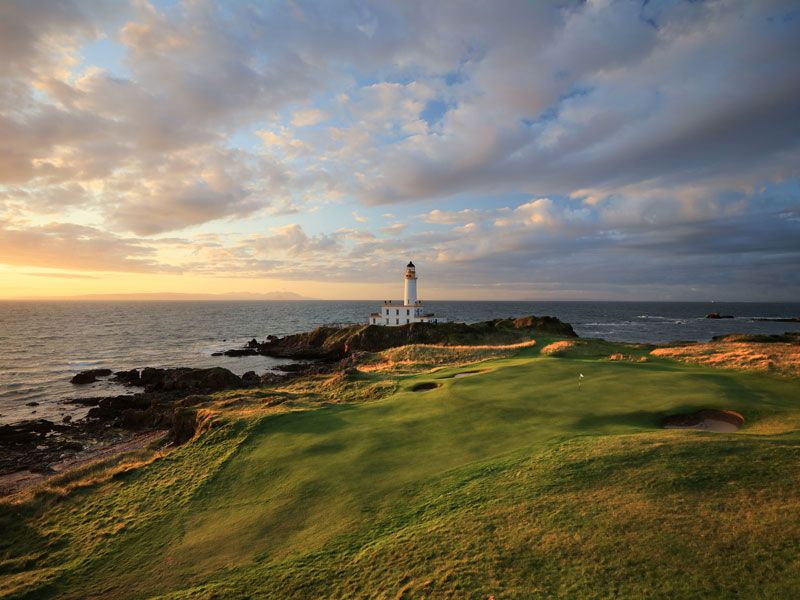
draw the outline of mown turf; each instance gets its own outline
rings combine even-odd
[[[612,361],[595,357],[583,347],[579,357],[542,357],[537,346],[512,357],[480,363],[481,372],[462,378],[447,378],[464,367],[402,378],[395,393],[377,400],[324,406],[290,412],[231,417],[201,437],[145,466],[66,494],[43,493],[21,505],[0,507],[0,592],[11,597],[272,597],[276,598],[359,597],[545,598],[550,597],[793,597],[800,586],[800,385],[794,380],[652,360],[648,362]],[[663,415],[700,408],[730,408],[745,414],[746,427],[734,435],[659,430]],[[435,389],[412,393],[413,386],[431,380],[441,385]]]

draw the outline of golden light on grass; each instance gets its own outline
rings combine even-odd
[[[800,345],[789,343],[770,343],[722,341],[655,349],[650,353],[654,356],[715,367],[745,370],[774,372],[789,376],[800,376]]]
[[[565,340],[551,343],[546,346],[542,349],[541,353],[547,355],[557,355],[562,352],[571,348],[579,344],[579,341]]]

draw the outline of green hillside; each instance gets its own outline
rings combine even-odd
[[[488,360],[470,368],[482,371],[454,379],[465,367],[398,376],[395,390],[383,396],[358,395],[376,381],[387,390],[385,373],[362,372],[340,388],[344,403],[321,402],[298,395],[273,409],[258,401],[266,391],[219,395],[209,430],[183,446],[166,453],[139,452],[124,469],[105,464],[74,474],[18,503],[0,505],[0,595],[16,598],[262,597],[273,598],[457,598],[732,597],[794,597],[800,586],[800,388],[796,379],[688,365],[664,360],[607,360],[608,345],[560,356],[542,355],[542,342],[511,357]],[[662,416],[701,408],[736,409],[746,417],[744,429],[730,435],[658,428]],[[435,389],[413,393],[412,388],[423,381],[440,384]]]

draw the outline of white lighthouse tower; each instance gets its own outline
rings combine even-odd
[[[417,281],[415,265],[410,261],[406,267],[405,276],[404,305],[409,306],[414,306],[417,302],[417,292],[416,287]]]
[[[446,319],[437,317],[432,313],[425,313],[422,301],[417,299],[417,281],[416,268],[413,262],[409,262],[405,269],[404,298],[402,303],[389,300],[385,301],[380,311],[370,314],[369,325],[400,326],[415,323],[439,323],[446,322]]]

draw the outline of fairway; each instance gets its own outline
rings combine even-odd
[[[169,593],[200,597],[247,595],[254,588],[266,597],[381,597],[410,596],[495,597],[647,595],[651,597],[701,592],[712,595],[774,580],[778,591],[798,582],[798,525],[785,511],[797,511],[800,400],[797,381],[662,361],[634,362],[540,356],[534,348],[513,357],[479,363],[480,373],[454,379],[463,367],[401,378],[397,392],[382,399],[233,419],[149,465],[59,498],[46,495],[18,508],[3,507],[3,525],[18,531],[3,540],[2,589],[12,597],[83,596],[90,589],[98,597],[141,597]],[[734,409],[746,417],[744,428],[734,435],[659,429],[663,416],[702,408]],[[411,392],[421,381],[441,384],[433,390]]]

